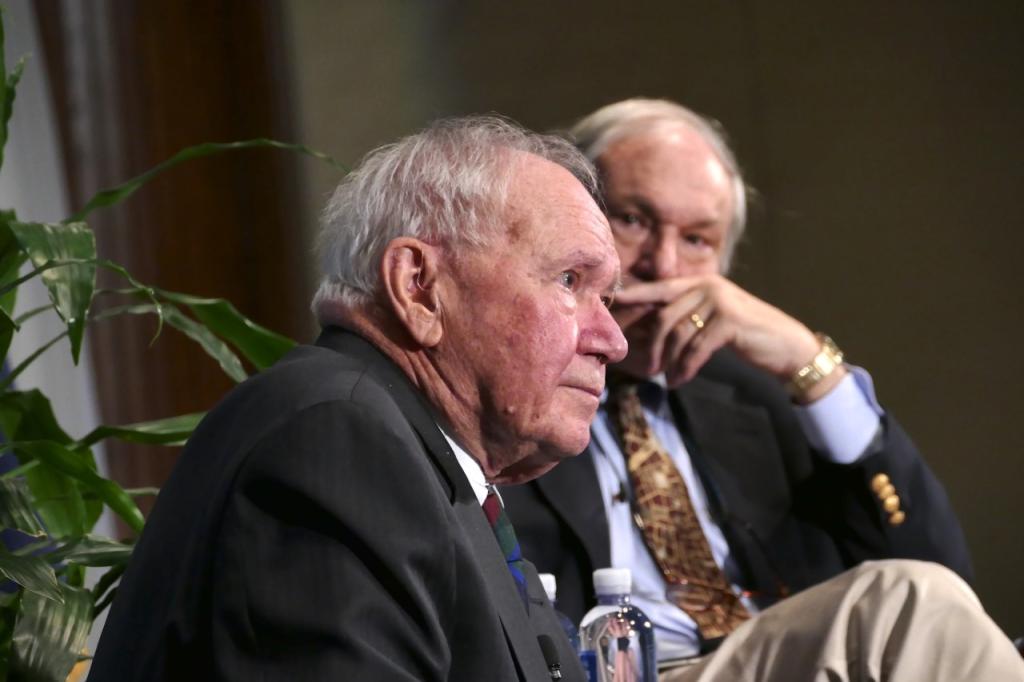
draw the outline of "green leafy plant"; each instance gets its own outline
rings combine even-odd
[[[67,337],[72,357],[77,365],[87,325],[112,315],[155,315],[158,335],[165,324],[191,337],[235,382],[246,378],[242,357],[258,371],[278,360],[295,342],[251,322],[225,300],[203,298],[167,291],[140,283],[121,266],[97,257],[94,235],[85,220],[93,210],[123,201],[151,178],[184,161],[231,150],[258,147],[282,148],[335,162],[303,146],[261,139],[190,147],[130,181],[97,194],[79,211],[61,223],[21,221],[12,210],[0,210],[0,354],[6,361],[12,338],[30,316],[55,313],[63,322],[61,332],[0,378],[0,453],[13,453],[19,465],[0,477],[0,525],[27,538],[29,543],[13,551],[0,543],[0,576],[16,586],[13,592],[0,595],[0,679],[65,680],[80,657],[94,618],[109,605],[132,550],[132,544],[92,533],[104,507],[111,509],[137,537],[145,521],[134,498],[153,490],[127,490],[98,474],[92,448],[107,438],[170,446],[184,444],[203,414],[191,414],[123,426],[101,426],[77,438],[60,428],[48,398],[35,388],[16,389],[17,376],[46,350]],[[0,20],[0,166],[23,61],[9,73],[3,59],[4,31]],[[18,287],[39,277],[47,288],[50,304],[13,318]],[[99,269],[113,271],[124,287],[112,292],[96,289],[96,274]],[[129,302],[94,312],[96,297],[112,293]],[[91,589],[85,584],[86,568],[106,569]]]

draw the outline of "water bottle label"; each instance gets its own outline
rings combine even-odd
[[[597,669],[597,656],[595,651],[592,650],[580,651],[579,657],[588,682],[598,682]]]

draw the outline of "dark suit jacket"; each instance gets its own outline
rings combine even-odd
[[[717,353],[695,379],[672,393],[669,402],[692,459],[708,491],[713,517],[721,526],[751,590],[765,595],[761,605],[772,603],[774,596],[804,589],[868,559],[901,557],[930,560],[945,564],[969,580],[972,572],[964,536],[944,491],[900,426],[890,417],[885,418],[876,451],[853,466],[834,465],[812,453],[785,392],[775,379],[746,365],[726,350]],[[506,507],[519,536],[524,553],[541,571],[555,574],[558,581],[558,608],[577,620],[592,604],[591,571],[610,565],[608,528],[592,456],[588,451],[529,484],[502,489]],[[891,478],[907,520],[894,527],[869,482],[882,471]]]
[[[422,398],[399,369],[363,339],[340,330],[326,330],[316,345],[297,348],[271,369],[239,385],[198,427],[157,503],[128,568],[101,639],[89,680],[112,680],[547,680],[549,674],[536,637],[548,633],[559,648],[564,675],[581,681],[582,675],[530,565],[527,572],[532,603],[528,617],[491,529],[465,477]]]

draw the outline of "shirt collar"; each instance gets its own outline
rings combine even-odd
[[[455,441],[444,429],[438,426],[455,455],[457,461],[465,474],[478,501],[482,505],[490,489],[480,464]]]

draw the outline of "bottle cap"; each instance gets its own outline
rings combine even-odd
[[[606,595],[629,594],[631,591],[631,573],[629,568],[604,568],[593,571],[593,581],[596,594],[601,595]]]
[[[547,596],[550,601],[554,602],[556,598],[557,588],[557,582],[555,576],[549,573],[541,573],[539,576],[540,581]]]

